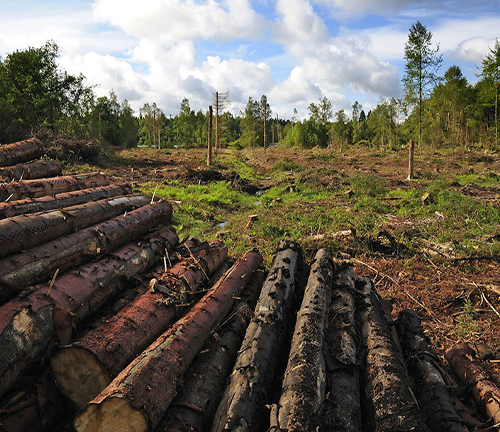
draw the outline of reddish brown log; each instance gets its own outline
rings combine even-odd
[[[222,242],[212,242],[209,249],[202,251],[193,258],[189,258],[176,264],[156,282],[151,287],[146,293],[138,297],[111,319],[102,324],[73,345],[64,348],[51,359],[51,367],[54,378],[61,391],[81,410],[93,399],[140,353],[159,337],[179,315],[181,309],[176,306],[187,301],[186,291],[196,291],[206,279],[206,275],[211,275],[227,257],[227,248]]]
[[[164,229],[147,237],[145,242],[129,244],[115,251],[109,256],[94,263],[88,264],[63,275],[49,288],[49,284],[36,286],[0,307],[0,375],[0,396],[11,387],[32,361],[39,358],[52,340],[54,333],[62,345],[70,344],[73,325],[80,321],[125,287],[129,279],[146,271],[159,260],[166,247],[171,247],[179,240],[173,229]]]
[[[33,162],[10,167],[0,168],[0,181],[7,182],[14,180],[17,181],[22,180],[46,178],[61,175],[62,171],[62,167],[60,163],[56,161],[35,161]]]
[[[26,140],[10,144],[0,146],[0,166],[8,166],[36,159],[42,156],[44,152],[43,145],[41,141],[35,138],[31,138]]]
[[[121,197],[82,204],[59,210],[54,210],[47,212],[22,215],[0,221],[0,258],[4,257],[23,250],[31,248],[70,233],[109,219],[137,208],[149,204],[148,199],[142,195],[135,195],[131,196]]]
[[[101,187],[79,190],[71,192],[58,194],[54,196],[48,196],[32,199],[27,199],[0,203],[0,219],[21,215],[62,208],[82,204],[87,202],[129,194],[129,189],[124,185],[111,185]]]
[[[480,364],[473,349],[467,343],[462,343],[454,346],[447,350],[445,354],[446,359],[459,379],[466,385],[476,401],[496,426],[500,425],[500,390],[485,371]]]
[[[152,344],[139,356],[102,392],[76,418],[74,424],[77,431],[145,431],[155,428],[177,392],[177,386],[194,358],[212,332],[232,307],[234,296],[238,296],[250,278],[252,273],[262,263],[262,257],[259,252],[253,251],[246,253],[206,295],[182,318]]]
[[[119,216],[102,223],[56,239],[23,253],[16,254],[0,260],[0,300],[4,301],[19,293],[25,287],[38,282],[50,280],[57,269],[62,272],[108,252],[146,233],[161,224],[170,221],[172,213],[172,206],[167,201],[159,201],[153,204],[132,211],[123,216]]]
[[[7,184],[0,185],[0,201],[13,200],[17,200],[27,198],[34,198],[82,189],[92,188],[95,187],[109,185],[109,181],[106,175],[99,173],[91,173],[87,174],[69,175],[46,179],[23,180],[18,182],[11,182]]]

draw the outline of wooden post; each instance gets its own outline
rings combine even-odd
[[[413,179],[413,175],[414,175],[413,171],[414,163],[414,154],[415,144],[413,140],[410,140],[409,145],[409,168],[407,180],[409,180]]]
[[[209,121],[208,142],[208,147],[207,162],[207,166],[210,166],[212,162],[212,122],[213,112],[212,105],[210,105],[209,108]]]

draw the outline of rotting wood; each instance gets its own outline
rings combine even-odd
[[[77,431],[144,431],[155,428],[177,392],[177,386],[191,363],[209,336],[232,307],[234,296],[238,296],[251,277],[252,273],[262,262],[262,255],[256,251],[251,251],[244,254],[214,287],[182,318],[163,334],[130,364],[81,412],[75,417],[74,426]]]
[[[255,311],[255,315],[247,330],[233,370],[229,378],[227,386],[214,418],[211,432],[228,431],[248,432],[259,430],[266,416],[266,406],[269,402],[268,397],[278,357],[284,355],[283,346],[293,297],[296,285],[301,254],[300,247],[294,242],[282,242],[276,254],[261,292]]]
[[[62,272],[102,255],[133,240],[158,226],[171,220],[172,208],[168,202],[162,200],[154,204],[141,207],[122,216],[118,216],[105,222],[81,230],[77,232],[51,241],[22,253],[15,254],[0,260],[0,301],[5,301],[16,295],[27,286],[50,279],[58,268]]]
[[[73,326],[99,307],[125,287],[127,281],[135,275],[146,271],[160,259],[166,247],[171,247],[178,242],[178,238],[174,230],[170,228],[161,230],[148,236],[139,244],[135,243],[126,245],[99,261],[85,265],[69,272],[58,278],[47,296],[47,284],[35,286],[0,307],[0,375],[0,396],[14,384],[16,380],[31,363],[42,355],[55,335],[61,345],[67,345],[71,340]]]
[[[214,415],[223,393],[226,380],[233,368],[235,360],[247,327],[253,315],[254,308],[265,278],[265,272],[257,270],[254,274],[250,282],[241,294],[241,299],[235,302],[232,310],[224,321],[211,336],[187,372],[181,391],[173,401],[155,432],[173,432],[192,431],[201,432],[209,430]]]
[[[19,180],[38,179],[59,176],[62,172],[62,165],[57,161],[44,161],[40,160],[20,165],[0,168],[0,181],[8,182],[12,180],[19,181]]]
[[[180,314],[181,308],[176,307],[178,303],[187,303],[187,291],[196,291],[205,279],[204,273],[212,274],[227,257],[227,248],[222,242],[213,242],[208,249],[197,254],[196,259],[197,263],[190,257],[178,263],[153,283],[147,292],[139,296],[112,318],[104,322],[73,345],[64,348],[51,358],[51,371],[58,386],[80,411],[93,399],[140,353],[162,334]],[[204,269],[200,269],[200,264]]]
[[[17,200],[27,198],[34,198],[82,189],[109,185],[109,180],[107,176],[101,173],[95,173],[68,175],[44,179],[23,180],[16,182],[11,182],[6,184],[0,185],[0,201],[13,200]]]
[[[326,351],[325,355],[327,372],[327,394],[322,407],[322,430],[328,431],[361,432],[361,414],[360,371],[358,357],[359,338],[356,319],[354,272],[351,263],[335,263],[333,283],[326,335]]]
[[[400,312],[398,318],[398,330],[409,373],[414,383],[415,393],[426,422],[430,429],[435,432],[463,432],[463,428],[454,406],[454,402],[447,386],[444,373],[438,358],[432,349],[429,339],[425,336],[419,319],[415,311],[411,309],[407,309]]]
[[[8,166],[33,160],[41,157],[44,153],[43,143],[36,138],[32,138],[26,140],[0,146],[0,167]]]
[[[58,210],[54,210],[47,212],[16,216],[8,219],[0,220],[0,258],[31,248],[70,233],[107,220],[123,213],[148,204],[148,199],[142,195],[132,195],[86,203]]]
[[[480,364],[473,349],[467,343],[463,343],[452,346],[445,353],[445,357],[453,370],[460,380],[465,383],[468,389],[472,394],[474,398],[484,411],[487,416],[491,419],[497,430],[500,420],[500,390],[497,386],[484,370]]]
[[[325,396],[326,369],[323,350],[324,340],[324,332],[327,316],[333,279],[333,260],[331,252],[325,249],[321,249],[317,253],[311,268],[309,277],[300,309],[298,313],[290,350],[290,354],[282,385],[282,390],[279,402],[279,428],[288,431],[312,431],[319,427],[319,410]]]
[[[0,219],[4,219],[10,217],[68,207],[102,199],[125,195],[129,194],[129,188],[124,185],[112,185],[80,190],[37,198],[12,201],[0,203]]]
[[[362,426],[367,430],[378,430],[386,432],[400,432],[404,431],[425,432],[430,431],[426,424],[420,411],[415,397],[411,389],[411,385],[402,355],[393,338],[383,311],[380,298],[371,280],[367,278],[360,278],[355,281],[355,287],[359,294],[357,308],[362,329],[362,335],[364,347],[366,354],[364,359],[366,363],[365,377],[366,411],[363,417],[367,422]]]

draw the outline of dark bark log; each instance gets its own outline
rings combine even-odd
[[[381,300],[377,293],[373,284],[368,278],[356,279],[356,288],[361,295],[357,304],[362,330],[363,341],[366,354],[365,389],[366,393],[367,413],[362,418],[367,420],[364,429],[388,432],[404,432],[412,431],[419,432],[429,432],[412,391],[410,382],[402,355],[395,342],[382,309]]]
[[[43,145],[41,141],[35,138],[31,138],[23,141],[0,146],[0,166],[8,166],[33,160],[41,157],[44,153]]]
[[[109,185],[109,181],[106,175],[99,173],[90,173],[88,174],[69,175],[52,178],[44,179],[22,180],[18,182],[11,182],[6,184],[0,185],[0,201],[13,200],[18,200],[26,198],[34,198],[82,189]]]
[[[446,359],[459,379],[466,385],[476,401],[487,415],[497,427],[500,422],[500,390],[483,369],[474,351],[469,345],[463,343],[454,346],[447,350],[445,354]]]
[[[56,161],[40,161],[42,160],[10,167],[0,168],[0,181],[4,182],[8,182],[13,180],[17,181],[21,180],[36,179],[54,177],[62,174],[62,167],[60,163]]]
[[[225,391],[216,413],[211,431],[237,431],[241,432],[258,430],[265,417],[265,405],[269,403],[268,396],[273,379],[278,357],[283,355],[283,345],[293,297],[300,258],[300,247],[294,243],[284,242],[277,253],[261,292],[255,311],[255,315],[248,327],[232,373]]]
[[[330,431],[359,432],[362,428],[361,423],[361,403],[358,352],[359,341],[356,320],[354,273],[351,264],[337,264],[335,268],[334,278],[329,311],[326,338],[327,394],[322,408],[323,416],[323,431]]]
[[[147,237],[143,242],[130,244],[115,251],[109,256],[96,262],[83,266],[65,274],[55,281],[50,290],[48,284],[33,287],[14,299],[0,307],[0,375],[0,396],[12,386],[18,377],[32,362],[40,357],[53,339],[54,333],[62,345],[68,344],[71,340],[72,327],[111,298],[124,287],[133,276],[144,272],[158,261],[168,245],[173,245],[179,240],[173,229],[164,229]]]
[[[247,252],[205,296],[182,318],[152,344],[123,371],[119,374],[117,378],[75,418],[74,424],[77,431],[145,431],[156,427],[175,395],[182,377],[210,334],[217,326],[232,307],[234,296],[238,296],[251,277],[252,272],[262,263],[262,256],[257,252]]]
[[[57,239],[23,253],[16,254],[0,260],[0,300],[5,301],[16,295],[25,287],[38,282],[50,280],[58,268],[62,272],[102,255],[137,238],[163,223],[170,221],[172,213],[172,206],[167,201],[160,201],[153,204],[132,211],[123,216],[119,216],[97,225],[89,227],[77,232]]]
[[[162,276],[158,283],[152,284],[151,289],[138,297],[116,315],[93,330],[80,340],[71,346],[64,348],[51,358],[51,367],[54,378],[61,391],[81,410],[105,388],[131,361],[161,335],[180,314],[179,303],[186,303],[188,291],[196,291],[206,279],[205,273],[210,276],[227,257],[227,248],[222,242],[214,242],[209,249],[199,253],[193,258],[189,258],[178,263]]]
[[[0,258],[28,249],[73,232],[104,221],[142,206],[148,205],[148,199],[140,194],[85,203],[60,210],[17,216],[8,219],[0,220]]]
[[[124,185],[112,185],[86,189],[65,193],[58,194],[54,196],[48,196],[37,198],[11,201],[4,203],[0,203],[0,219],[21,215],[62,208],[82,204],[87,202],[129,194],[129,189]]]
[[[398,330],[409,373],[414,383],[415,393],[426,422],[430,429],[435,432],[463,432],[463,428],[455,408],[454,403],[444,378],[444,374],[438,358],[432,349],[429,339],[425,336],[419,319],[414,310],[407,309],[399,312],[398,323]]]
[[[282,385],[282,391],[279,403],[279,425],[281,430],[290,431],[314,431],[319,425],[319,419],[318,412],[325,395],[326,370],[323,350],[326,319],[333,279],[333,259],[331,253],[322,248],[315,256],[315,261],[312,265],[301,307],[298,313],[292,340],[289,358]]]
[[[265,278],[264,271],[256,271],[250,282],[241,295],[241,299],[236,302],[228,317],[211,336],[187,372],[184,383],[178,396],[174,399],[167,412],[158,426],[155,432],[170,432],[193,431],[201,432],[209,430],[214,415],[223,393],[226,381],[233,368],[236,357],[249,322],[253,315],[253,310]]]

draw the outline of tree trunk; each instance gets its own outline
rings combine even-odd
[[[208,145],[207,162],[207,166],[211,166],[212,162],[212,124],[213,110],[211,104],[209,107],[209,116],[208,137]]]
[[[131,212],[124,216],[119,216],[97,225],[92,226],[67,236],[64,236],[23,253],[16,254],[0,260],[0,301],[4,301],[19,293],[24,287],[39,282],[49,280],[58,268],[62,272],[108,252],[133,240],[161,224],[170,221],[172,213],[172,206],[164,200],[145,206]]]
[[[361,432],[360,380],[358,364],[358,352],[359,340],[355,318],[355,295],[354,274],[352,266],[347,264],[340,264],[335,266],[333,285],[327,325],[326,340],[327,394],[322,408],[323,418],[323,430],[330,431]]]
[[[166,247],[172,247],[179,239],[171,228],[165,229],[147,237],[145,242],[129,244],[119,249],[100,261],[82,266],[63,275],[52,285],[44,284],[35,287],[0,307],[0,372],[0,396],[15,383],[17,379],[33,360],[38,359],[47,348],[55,333],[60,344],[65,345],[71,341],[72,326],[90,314],[123,288],[130,278],[146,271],[159,260]]]
[[[476,401],[495,425],[500,424],[500,390],[483,369],[476,357],[475,352],[466,343],[453,346],[445,352],[445,357],[455,373],[471,392]]]
[[[283,345],[291,307],[292,298],[295,290],[300,258],[300,248],[296,243],[284,242],[280,246],[263,287],[255,311],[255,315],[248,327],[234,368],[223,396],[217,410],[211,431],[229,431],[248,432],[258,430],[265,416],[264,412],[268,397],[278,357],[283,355]]]
[[[325,383],[326,379],[325,360],[323,351],[324,339],[324,333],[331,292],[333,276],[333,259],[331,253],[325,249],[321,249],[316,254],[315,261],[312,265],[301,307],[298,313],[287,366],[282,385],[282,391],[279,403],[279,424],[280,428],[289,432],[294,431],[314,431],[319,425],[318,411],[325,396]]]
[[[31,198],[9,202],[0,203],[0,219],[38,212],[52,210],[81,204],[92,201],[124,195],[128,195],[129,191],[125,185],[112,185],[80,190],[32,199]]]
[[[0,146],[0,166],[10,166],[16,164],[30,161],[41,157],[44,153],[43,145],[41,141],[35,138],[30,139],[10,144]]]
[[[192,431],[201,432],[209,430],[213,416],[222,396],[227,378],[231,372],[239,349],[265,278],[264,271],[257,271],[250,282],[241,295],[241,299],[235,303],[229,316],[211,336],[187,372],[183,386],[179,394],[173,401],[155,432],[175,432]]]
[[[158,424],[177,392],[177,387],[189,366],[209,336],[232,307],[234,296],[238,296],[250,278],[252,273],[262,263],[262,257],[259,252],[252,251],[246,253],[204,297],[182,318],[152,344],[113,380],[111,384],[94,399],[75,419],[74,426],[77,431],[146,431],[154,428]]]
[[[365,430],[373,430],[388,432],[430,432],[424,421],[411,387],[404,361],[390,330],[382,308],[381,301],[372,282],[368,278],[356,279],[356,288],[359,292],[360,296],[357,306],[362,329],[362,334],[366,358],[365,385],[366,397]]]
[[[0,185],[0,201],[13,200],[13,201],[26,198],[34,198],[82,189],[101,186],[109,185],[109,181],[106,175],[99,173],[91,173],[87,174],[69,175],[52,178],[44,179],[23,180],[2,185]]]
[[[149,204],[148,199],[141,195],[133,195],[94,202],[90,202],[60,210],[55,210],[48,212],[17,216],[9,219],[0,220],[0,258],[31,248],[70,233],[104,221],[128,211]]]
[[[453,400],[446,384],[441,366],[438,358],[432,349],[429,339],[424,334],[419,318],[413,310],[407,309],[399,312],[398,323],[398,329],[403,350],[410,375],[414,383],[415,392],[423,415],[429,428],[435,432],[464,432],[458,415],[455,409]]]
[[[413,140],[410,140],[409,145],[409,162],[408,175],[407,180],[412,180],[414,177],[414,156],[415,144]]]
[[[227,257],[227,248],[222,242],[213,242],[209,249],[178,263],[161,276],[161,280],[156,283],[144,294],[139,296],[112,318],[104,322],[76,343],[59,351],[51,360],[52,373],[57,384],[65,396],[69,398],[80,411],[92,400],[139,354],[161,335],[181,312],[179,305],[187,302],[187,291],[195,291],[206,279],[206,275],[211,275]]]
[[[29,163],[0,169],[0,180],[7,182],[14,180],[17,181],[21,180],[36,179],[59,176],[62,172],[62,167],[60,163],[56,161],[37,161]]]

